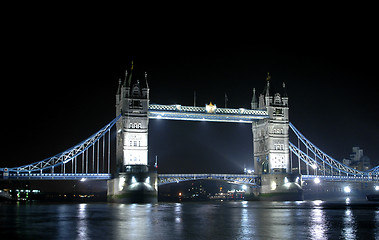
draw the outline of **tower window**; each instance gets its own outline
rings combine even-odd
[[[142,128],[142,124],[140,123],[130,123],[129,126],[129,128],[135,129],[139,128],[137,129],[140,129]]]
[[[275,114],[280,115],[282,114],[282,109],[280,108],[276,108],[275,110]]]
[[[133,107],[142,107],[141,101],[139,100],[133,100]]]

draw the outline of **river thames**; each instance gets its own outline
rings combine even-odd
[[[379,203],[362,202],[358,203],[336,203],[316,201],[276,202],[224,202],[133,204],[89,203],[48,204],[44,203],[22,204],[0,204],[0,229],[1,239],[366,239],[379,239]]]

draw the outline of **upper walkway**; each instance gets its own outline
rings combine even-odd
[[[151,104],[149,107],[149,118],[154,119],[182,120],[202,121],[221,122],[234,122],[251,123],[254,121],[265,118],[268,118],[268,113],[264,110],[254,110],[242,108],[237,109],[225,108],[217,108],[216,105],[209,104],[204,107],[183,106],[179,105],[168,105]]]

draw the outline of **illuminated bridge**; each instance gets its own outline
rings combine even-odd
[[[379,182],[379,165],[367,171],[360,171],[345,165],[332,157],[320,149],[307,138],[289,121],[288,112],[288,100],[284,83],[282,92],[273,94],[270,89],[270,76],[267,77],[267,86],[257,100],[254,88],[251,109],[239,108],[219,108],[211,103],[203,107],[195,106],[149,104],[149,90],[145,74],[145,86],[138,80],[133,82],[131,73],[121,85],[120,81],[116,96],[116,118],[85,140],[66,150],[47,159],[26,165],[0,168],[0,179],[24,180],[28,179],[63,180],[82,179],[109,180],[126,181],[124,176],[131,168],[137,169],[141,166],[148,168],[148,119],[245,123],[252,125],[254,152],[254,174],[182,174],[178,173],[164,174],[159,174],[157,183],[149,182],[150,186],[201,179],[216,179],[238,184],[244,184],[259,188],[266,193],[277,191],[276,187],[287,184],[290,180],[300,188],[303,180],[321,179],[325,181],[360,182]],[[113,181],[113,188],[123,188],[123,182]],[[116,144],[116,154],[111,154],[111,143]],[[295,142],[289,142],[290,134],[295,137]],[[146,176],[146,181],[152,179]],[[133,182],[137,179],[132,176]],[[111,171],[117,167],[115,172]],[[148,183],[143,180],[141,183]],[[116,155],[116,159],[111,158]]]
[[[121,116],[118,116],[108,124],[87,139],[72,147],[56,155],[38,162],[17,167],[0,168],[0,174],[3,179],[39,179],[60,180],[64,179],[68,180],[85,178],[88,179],[111,179],[112,175],[110,171],[111,157],[110,151],[111,135],[112,128]],[[379,166],[367,171],[359,171],[347,166],[328,155],[311,142],[290,123],[290,128],[297,137],[299,145],[290,143],[289,148],[291,153],[290,157],[291,169],[302,175],[303,180],[313,179],[317,177],[321,179],[336,181],[379,181]],[[210,113],[206,111],[205,107],[189,107],[177,105],[149,105],[149,118],[156,119],[188,120],[199,121],[230,122],[235,122],[250,123],[258,119],[267,118],[267,112],[262,110],[234,109],[227,109],[223,108],[219,109],[214,113]],[[176,182],[200,179],[221,179],[233,182],[241,182],[254,185],[259,183],[255,180],[259,175],[239,174],[159,174],[159,183],[164,184]]]

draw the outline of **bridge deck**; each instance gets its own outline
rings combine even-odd
[[[336,181],[355,182],[375,182],[375,181],[379,182],[379,178],[377,175],[371,176],[341,176],[315,175],[302,175],[302,180],[313,180],[317,178],[321,179],[319,180],[330,181]]]
[[[19,180],[71,180],[90,179],[103,180],[107,180],[111,179],[111,174],[103,173],[75,173],[77,174],[69,173],[17,173],[9,173],[8,176],[2,176],[2,179]]]
[[[243,174],[158,174],[159,184],[164,184],[176,182],[195,180],[204,179],[216,179],[239,183],[256,185],[258,183],[259,175]],[[77,180],[83,179],[104,180],[108,180],[112,178],[112,174],[102,173],[78,173],[76,174],[68,173],[9,173],[7,177],[0,173],[0,179],[21,180]],[[302,180],[313,180],[316,178],[326,181],[334,181],[357,182],[379,182],[379,175],[374,175],[369,177],[363,176],[335,176],[313,175],[302,175]]]
[[[254,110],[241,108],[237,109],[221,108],[193,107],[189,106],[173,105],[165,105],[151,104],[149,107],[149,118],[154,119],[182,120],[200,121],[223,122],[234,122],[251,123],[254,121],[265,118],[268,118],[268,113],[264,110]]]

